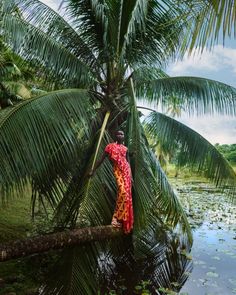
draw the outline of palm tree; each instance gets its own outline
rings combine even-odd
[[[35,95],[36,91],[40,92],[38,91],[41,89],[30,89],[33,85],[39,84],[39,78],[36,84],[35,77],[39,76],[37,74],[37,70],[32,68],[31,66],[20,57],[13,53],[3,42],[0,36],[0,107],[3,108],[13,105],[15,103],[17,103],[23,99],[28,99]]]
[[[16,99],[16,98],[9,90],[6,84],[5,83],[6,80],[12,79],[13,76],[19,76],[20,72],[19,68],[15,65],[12,59],[12,55],[10,53],[5,47],[1,40],[0,41],[0,77],[1,75],[0,82],[0,108],[4,108],[8,106],[13,105],[12,100]]]
[[[172,148],[172,144],[177,142],[185,152],[185,160],[200,172],[205,171],[207,177],[218,185],[235,187],[235,174],[229,164],[213,146],[197,133],[174,119],[156,111],[156,106],[161,104],[164,111],[169,107],[169,97],[178,97],[180,106],[190,113],[209,113],[235,114],[236,90],[222,83],[197,77],[170,77],[164,73],[163,69],[170,59],[180,56],[192,41],[192,31],[195,27],[189,27],[189,19],[197,21],[201,11],[193,5],[192,1],[186,1],[126,0],[72,0],[64,1],[65,8],[64,17],[46,5],[37,0],[1,1],[4,14],[2,25],[5,41],[22,59],[40,66],[41,70],[53,77],[57,90],[43,94],[9,109],[1,110],[0,125],[0,162],[1,196],[3,201],[11,195],[24,193],[25,188],[32,187],[32,201],[34,205],[38,198],[45,207],[53,210],[55,222],[62,227],[87,226],[101,225],[110,223],[115,201],[116,189],[110,165],[107,161],[92,179],[87,178],[87,173],[92,167],[117,128],[125,130],[126,144],[129,148],[134,181],[133,194],[135,221],[133,239],[127,237],[129,245],[133,245],[135,253],[142,256],[148,253],[157,254],[155,246],[157,242],[166,245],[170,233],[175,236],[179,234],[190,245],[192,240],[190,227],[183,209],[174,191],[168,181],[148,143],[147,136]],[[57,281],[51,294],[93,294],[96,289],[95,271],[101,264],[101,252],[116,258],[117,248],[113,245],[96,243],[86,248],[86,255],[77,249],[65,254],[65,264],[69,269],[66,276]],[[139,103],[144,101],[152,107],[151,113],[144,123],[141,117]],[[200,34],[204,28],[197,27]],[[64,283],[67,278],[69,285]],[[149,125],[144,130],[144,124]]]

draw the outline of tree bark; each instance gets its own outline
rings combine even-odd
[[[21,240],[17,240],[13,242],[6,244],[0,244],[0,262],[6,261],[12,259],[24,257],[32,254],[45,252],[51,250],[60,249],[71,246],[79,245],[83,243],[88,242],[114,238],[118,236],[122,236],[123,232],[122,228],[115,228],[110,225],[106,226],[100,226],[96,227],[82,228],[66,231],[43,235],[37,237]]]

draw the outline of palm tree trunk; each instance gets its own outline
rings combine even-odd
[[[71,246],[79,245],[83,243],[88,242],[114,238],[123,234],[123,230],[120,228],[115,228],[110,225],[106,226],[102,226],[85,228],[81,228],[68,231],[58,232],[50,234],[42,235],[37,237],[14,241],[10,243],[0,245],[0,262],[6,261],[12,259],[23,257],[27,256],[32,254],[45,252],[51,250],[60,249]]]

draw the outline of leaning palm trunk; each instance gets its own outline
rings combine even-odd
[[[103,240],[106,239],[112,239],[122,235],[122,230],[111,226],[99,226],[101,227],[83,228],[75,229],[70,231],[60,232],[39,236],[22,240],[18,240],[7,244],[0,244],[0,262],[8,261],[8,260],[25,257],[33,254],[37,254],[49,251],[50,250],[55,250],[62,249],[68,247],[76,246],[90,242]]]

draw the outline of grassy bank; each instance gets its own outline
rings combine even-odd
[[[30,213],[30,197],[20,198],[8,201],[10,202],[0,207],[0,239],[1,243],[25,237],[29,235],[32,229],[32,223]]]
[[[10,294],[23,295],[35,295],[38,285],[45,273],[45,271],[51,262],[51,256],[47,254],[35,255],[22,259],[18,259],[7,262],[0,263],[0,295]],[[38,228],[46,225],[45,216],[38,216],[34,223],[32,220],[30,210],[30,197],[25,197],[12,200],[11,199],[7,205],[1,206],[0,211],[0,243],[5,243],[14,240],[23,238],[37,234]]]

